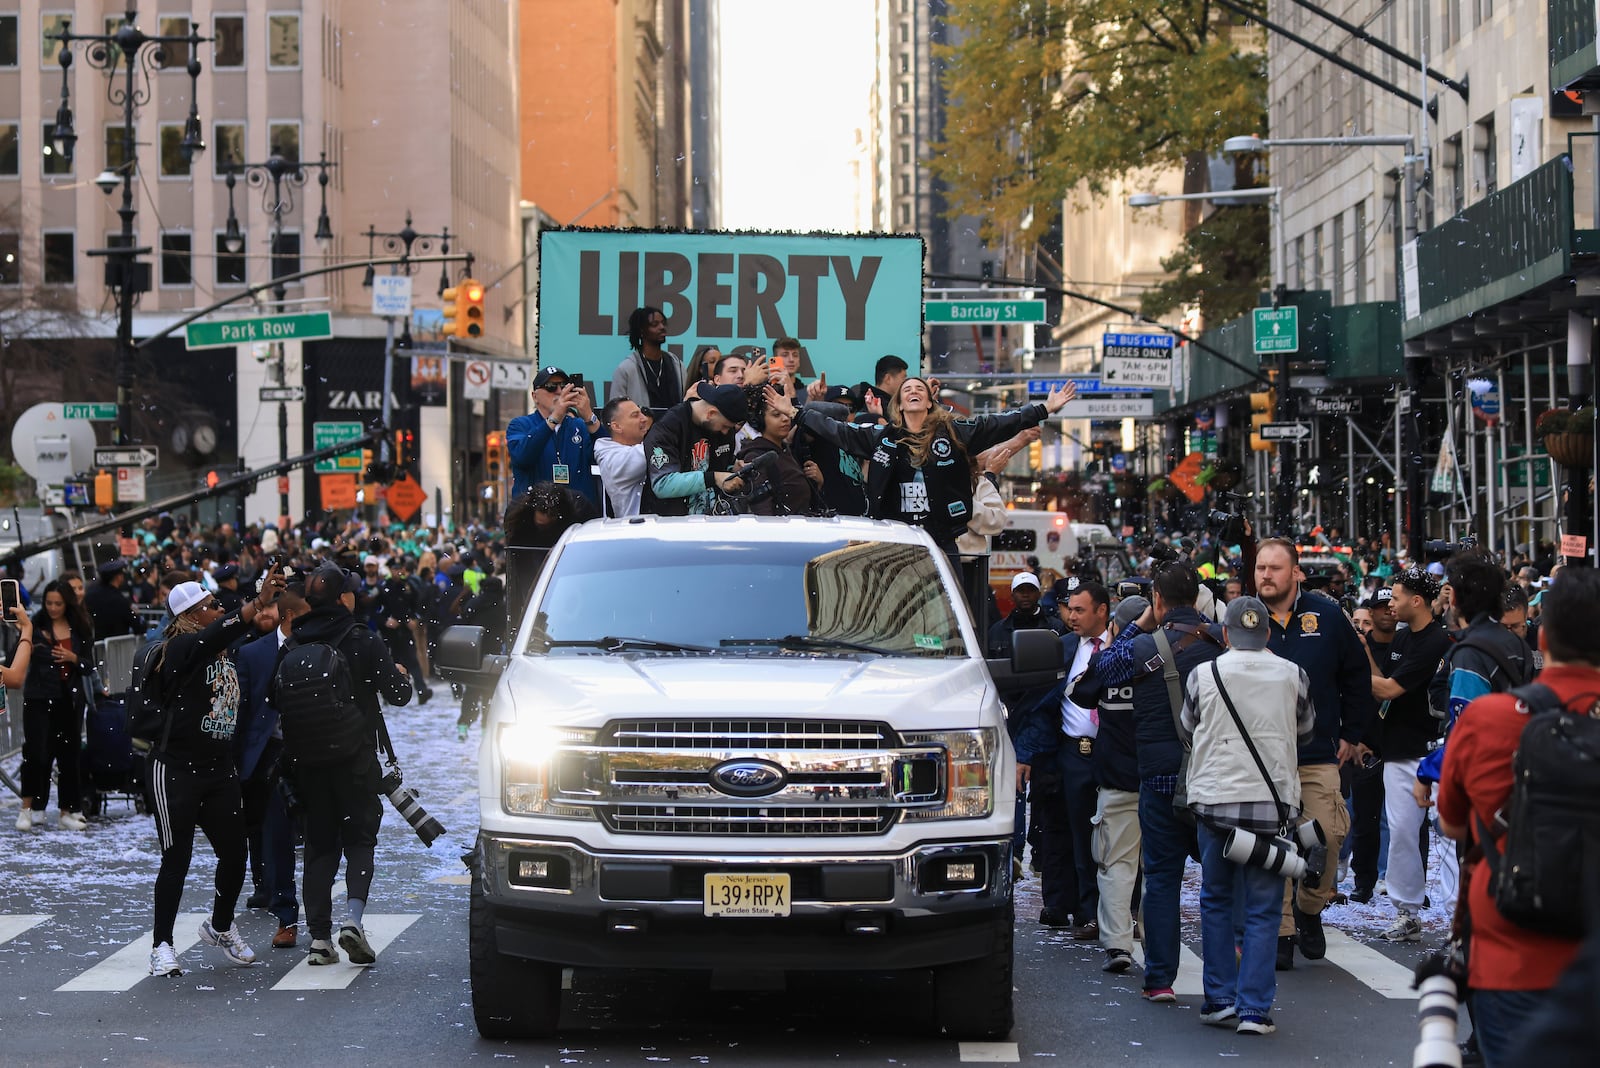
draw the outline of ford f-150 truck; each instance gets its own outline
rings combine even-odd
[[[542,1037],[557,1029],[563,967],[786,971],[933,969],[934,1011],[945,1032],[964,1038],[1004,1036],[1012,1026],[1012,859],[1014,761],[992,673],[1048,678],[1062,666],[1056,637],[1028,631],[1008,662],[986,662],[950,563],[922,530],[887,521],[740,517],[604,519],[572,528],[552,550],[534,586],[508,655],[483,655],[478,628],[452,628],[437,657],[455,679],[493,687],[479,766],[481,829],[471,855],[470,974],[475,1024],[486,1037]]]

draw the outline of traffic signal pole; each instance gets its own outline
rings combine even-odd
[[[1292,539],[1297,496],[1297,461],[1300,444],[1298,439],[1293,442],[1281,442],[1278,452],[1279,472],[1278,489],[1274,503],[1274,533]],[[1288,423],[1295,419],[1292,406],[1289,374],[1290,352],[1279,352],[1277,359],[1277,396],[1276,417],[1279,422]]]

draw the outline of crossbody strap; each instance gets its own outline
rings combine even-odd
[[[1176,665],[1173,647],[1162,628],[1158,627],[1153,633],[1154,640],[1162,656],[1163,662],[1162,673],[1167,687],[1170,707],[1178,737],[1182,739],[1181,724],[1181,711],[1183,702],[1180,681]],[[1193,640],[1192,633],[1188,639]]]
[[[1216,660],[1212,660],[1210,666],[1218,691],[1233,719],[1247,748],[1263,777],[1279,815],[1280,820],[1286,828],[1289,821],[1288,808],[1281,799],[1267,769],[1222,680]]]

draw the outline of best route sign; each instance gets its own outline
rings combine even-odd
[[[1310,437],[1313,432],[1311,425],[1306,423],[1292,422],[1263,423],[1260,432],[1260,436],[1263,441],[1299,441]]]
[[[155,468],[159,466],[159,451],[153,446],[135,446],[122,448],[95,448],[94,453],[94,466],[99,467]]]
[[[359,422],[314,422],[313,427],[313,450],[319,450],[345,442],[359,439],[363,434],[363,425]],[[357,473],[361,471],[362,453],[358,450],[317,461],[313,473],[324,474]]]
[[[1045,300],[957,300],[929,301],[924,304],[926,322],[963,324],[1006,323],[1020,324],[1045,322]]]
[[[1298,352],[1298,309],[1294,305],[1277,308],[1257,308],[1253,310],[1253,354],[1260,355]]]
[[[1107,333],[1102,338],[1103,352],[1101,378],[1105,383],[1129,387],[1170,389],[1172,384],[1172,353],[1176,338],[1167,334],[1133,334]]]
[[[195,322],[186,325],[186,347],[190,350],[233,346],[258,342],[313,340],[332,337],[331,316],[327,311],[301,314],[269,316],[259,318]]]

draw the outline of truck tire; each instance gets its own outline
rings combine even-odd
[[[557,1032],[561,1000],[561,968],[556,965],[530,961],[501,954],[496,945],[492,912],[486,902],[480,876],[474,870],[469,910],[469,970],[473,1015],[478,1032],[485,1039],[534,1039],[551,1037]]]
[[[1013,906],[1009,901],[993,928],[992,952],[981,958],[935,968],[933,976],[935,1021],[947,1035],[958,1040],[1001,1040],[1009,1035],[1013,1027]]]

